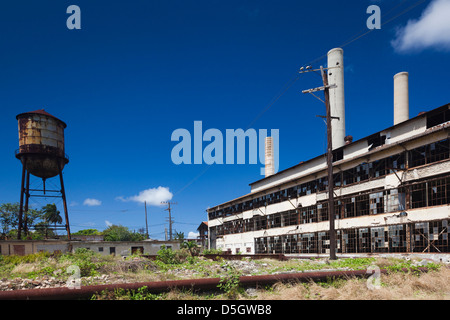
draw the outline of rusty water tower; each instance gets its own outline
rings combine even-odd
[[[16,152],[16,158],[20,160],[22,164],[22,174],[19,216],[18,239],[21,239],[21,233],[23,229],[27,232],[27,215],[29,198],[33,196],[38,197],[61,197],[63,201],[65,216],[65,228],[67,232],[68,239],[70,240],[70,230],[65,192],[62,171],[64,167],[69,161],[65,153],[64,136],[65,123],[47,112],[43,109],[17,115],[19,135],[19,148]],[[46,190],[45,185],[46,180],[58,176],[59,176],[61,190]],[[30,189],[30,174],[43,180],[43,189]]]

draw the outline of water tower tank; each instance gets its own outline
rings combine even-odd
[[[42,109],[17,115],[19,134],[19,148],[16,152],[16,158],[20,159],[30,174],[45,179],[58,175],[60,170],[62,170],[69,160],[65,154],[64,139],[64,129],[67,127],[65,123]]]

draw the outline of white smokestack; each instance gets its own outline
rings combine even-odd
[[[401,72],[394,75],[394,125],[400,123],[409,119],[409,87],[408,80],[409,76],[408,72]]]
[[[334,150],[345,145],[345,110],[344,87],[344,72],[343,49],[339,48],[336,48],[329,51],[327,65],[328,63],[328,72],[328,81],[329,85],[336,84],[336,88],[329,89],[329,99],[331,115],[333,117],[339,117],[339,119],[331,119],[332,127],[332,146]]]
[[[272,137],[266,137],[265,140],[265,177],[267,177],[273,175],[275,170],[274,169],[274,156],[273,158],[274,153],[273,142]]]

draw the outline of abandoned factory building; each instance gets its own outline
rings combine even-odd
[[[356,141],[349,136],[334,144],[332,159],[336,250],[337,254],[360,253],[450,253],[448,225],[450,221],[450,160],[449,155],[450,103],[409,118],[407,72],[394,76],[394,125],[388,128]],[[247,253],[251,254],[276,253],[299,255],[328,254],[330,246],[328,200],[328,168],[325,154],[306,161],[250,184],[251,193],[207,209],[210,247],[234,253]],[[336,108],[333,104],[343,103],[331,99],[336,94],[330,89],[330,102],[332,113],[343,119],[344,106]],[[331,79],[329,83],[336,83],[343,91],[343,82],[338,79]],[[402,83],[396,85],[397,77],[403,78]],[[328,64],[334,65],[330,59],[330,50]]]
[[[449,252],[448,225],[450,218],[450,166],[449,151],[450,103],[367,137],[333,150],[333,161],[336,243],[337,253],[404,252]],[[326,156],[322,155],[251,184],[251,193],[208,209],[210,244],[211,248],[220,248],[226,251],[250,253],[327,253],[329,248],[329,230]]]

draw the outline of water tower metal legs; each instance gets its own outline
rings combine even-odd
[[[17,234],[19,241],[21,238],[22,224],[23,208],[24,192],[24,188],[26,173],[26,161],[27,161],[26,157],[25,157],[22,163],[23,168],[22,169],[21,189],[20,196],[20,205],[19,209],[18,226],[18,236]]]
[[[29,191],[30,177],[30,172],[27,171],[26,176],[26,181],[25,198],[24,217],[24,229],[25,235],[28,235],[28,215],[29,199],[30,195]]]
[[[24,157],[22,163],[23,166],[22,171],[21,189],[20,198],[20,202],[18,222],[18,232],[17,236],[19,240],[22,238],[22,229],[27,236],[28,233],[28,221],[27,216],[29,204],[29,199],[32,195],[30,193],[30,173],[26,169],[27,159],[28,158]],[[67,233],[67,237],[70,242],[71,239],[70,228],[67,205],[62,171],[61,167],[58,163],[58,169],[60,181],[61,188],[60,192],[63,202],[65,217],[65,226]],[[35,195],[33,196],[56,197],[49,195],[45,196],[45,186],[43,190],[31,190],[34,191],[43,191],[43,195]]]
[[[66,198],[64,184],[63,180],[63,176],[60,164],[58,162],[58,167],[60,180],[61,190],[65,215],[66,226],[67,236],[69,241],[71,240],[70,227],[68,214]]]

